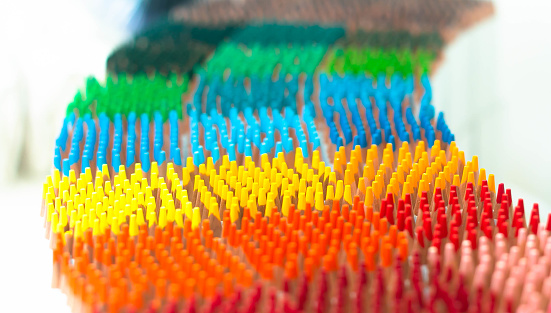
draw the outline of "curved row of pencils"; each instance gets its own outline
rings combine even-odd
[[[412,53],[350,48],[340,51],[310,46],[263,45],[249,49],[231,44],[225,45],[189,80],[183,76],[136,75],[110,77],[104,86],[90,78],[85,91],[74,98],[56,144],[53,174],[44,181],[42,209],[46,232],[53,250],[53,286],[64,291],[74,312],[401,312],[551,312],[551,216],[540,216],[538,204],[526,209],[522,198],[514,201],[511,191],[479,165],[477,156],[465,157],[444,119],[431,105],[432,91],[426,71],[433,59],[411,57]],[[240,48],[242,54],[230,60]]]

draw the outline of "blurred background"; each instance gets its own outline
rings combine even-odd
[[[39,213],[43,178],[51,171],[54,143],[68,104],[90,74],[100,79],[105,78],[105,61],[110,53],[145,25],[162,16],[169,6],[186,1],[90,0],[65,0],[37,1],[0,1],[0,133],[3,147],[0,151],[0,204],[3,224],[0,230],[4,251],[15,251],[19,258],[1,258],[0,280],[18,293],[0,292],[0,302],[12,312],[69,312],[61,291],[49,288],[51,276],[51,252],[46,242]],[[551,38],[547,33],[551,26],[551,2],[544,0],[502,0],[494,2],[496,14],[459,35],[444,51],[444,60],[432,79],[435,107],[446,114],[446,120],[455,134],[460,148],[465,150],[467,157],[478,154],[480,165],[496,175],[496,180],[512,190],[515,201],[521,196],[530,209],[533,202],[539,202],[541,215],[551,213],[551,147],[547,134],[551,133],[551,101],[549,95],[551,80]],[[23,233],[16,222],[16,217],[28,219],[30,225]],[[27,301],[28,294],[33,294],[32,301]],[[15,236],[17,240],[4,240]]]

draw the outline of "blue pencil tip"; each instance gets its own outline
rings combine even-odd
[[[63,159],[62,166],[63,175],[65,176],[69,176],[70,168],[70,160],[68,159]]]

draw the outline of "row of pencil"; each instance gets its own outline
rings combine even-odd
[[[382,146],[390,142],[394,150],[403,142],[417,143],[424,135],[430,148],[438,138],[449,145],[454,139],[441,113],[434,128],[432,121],[435,116],[434,108],[430,103],[432,93],[429,81],[426,75],[420,77],[423,93],[418,109],[414,99],[421,88],[414,89],[414,78],[404,79],[397,75],[393,75],[388,88],[385,75],[374,79],[368,77],[347,75],[343,77],[322,75],[312,77],[299,76],[288,81],[281,79],[274,81],[252,77],[238,80],[237,86],[200,75],[191,82],[190,92],[176,95],[173,86],[179,82],[177,77],[166,83],[171,95],[170,105],[154,108],[155,101],[140,101],[138,97],[117,109],[118,99],[134,92],[145,94],[148,79],[139,77],[127,78],[119,77],[116,83],[108,83],[105,89],[94,80],[87,86],[85,99],[72,103],[56,143],[54,165],[66,175],[71,168],[82,170],[89,166],[101,168],[103,164],[108,164],[116,171],[121,163],[129,167],[139,161],[145,171],[149,171],[151,162],[162,163],[169,160],[178,165],[189,155],[193,156],[197,166],[211,156],[215,164],[226,153],[232,161],[243,155],[257,158],[266,153],[275,157],[279,152],[292,153],[299,146],[304,156],[310,156],[316,150],[325,158],[344,146],[348,151],[358,144],[362,150],[373,144]],[[184,116],[181,108],[176,110],[178,98],[190,99]],[[154,78],[150,92],[163,92],[163,87],[157,82],[161,78]],[[328,129],[327,137],[320,135],[320,129]],[[181,136],[187,136],[188,142],[180,141]],[[187,89],[187,82],[183,81],[181,88]]]
[[[228,1],[210,2],[184,6],[175,9],[171,16],[178,21],[182,21],[216,25],[233,22],[278,21],[289,24],[314,23],[329,25],[346,25],[346,29],[360,29],[368,31],[393,30],[409,30],[413,33],[439,31],[439,32],[450,31],[456,32],[493,13],[493,6],[491,2],[462,0],[435,0],[427,1],[421,0],[409,1],[401,0],[389,2],[373,1],[345,0],[337,2],[326,0],[306,0],[297,5],[294,1],[286,0],[280,0],[272,1],[264,0],[262,1],[249,1],[245,4]]]
[[[525,218],[523,201],[513,206],[510,192],[501,183],[496,190],[494,175],[487,176],[475,157],[467,162],[454,143],[442,149],[438,140],[430,150],[422,140],[415,148],[405,143],[395,154],[390,144],[382,151],[375,145],[363,153],[358,145],[348,158],[341,148],[332,171],[315,152],[310,159],[297,150],[294,163],[281,154],[271,160],[264,154],[258,161],[247,157],[240,163],[223,156],[221,164],[214,164],[210,158],[198,167],[189,157],[185,166],[152,164],[151,172],[144,172],[138,164],[127,173],[123,165],[115,175],[106,165],[93,176],[89,168],[79,175],[73,169],[67,177],[56,170],[44,185],[44,209],[47,233],[52,240],[56,273],[53,284],[66,290],[75,311],[170,310],[176,308],[231,311],[237,308],[250,312],[268,307],[274,312],[315,311],[362,311],[371,306],[381,312],[405,309],[409,311],[507,311],[523,308],[544,310],[549,304],[551,241],[551,221],[540,223],[538,207],[534,206],[528,222]],[[504,294],[497,294],[496,288],[506,283]]]

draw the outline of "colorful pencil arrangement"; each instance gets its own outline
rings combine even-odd
[[[458,147],[442,113],[435,114],[429,77],[440,48],[432,34],[408,37],[412,44],[400,47],[395,40],[345,34],[342,29],[300,25],[254,24],[234,31],[203,64],[185,65],[193,74],[167,66],[166,60],[148,60],[172,74],[138,69],[127,75],[114,68],[104,85],[91,77],[69,106],[55,149],[54,170],[43,185],[42,215],[53,252],[53,286],[64,291],[74,312],[551,312],[551,216],[541,217],[536,203],[527,215],[522,198],[515,203],[510,190],[479,166],[477,156],[468,159]],[[203,40],[199,30],[184,28]]]

